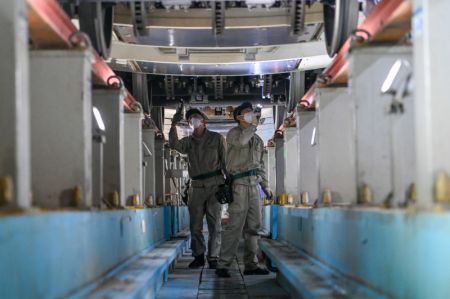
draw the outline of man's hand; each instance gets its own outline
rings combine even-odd
[[[231,185],[232,184],[232,180],[231,176],[227,175],[225,177],[225,184],[227,185]]]
[[[253,120],[252,125],[257,126],[260,124],[261,113],[259,112],[260,113],[255,112],[253,118]]]
[[[172,119],[172,125],[176,125],[178,123],[182,120],[182,114],[178,112],[176,113],[175,113]]]
[[[267,198],[267,199],[272,201],[273,199],[273,194],[271,190],[270,189],[266,189],[264,190],[263,190]]]

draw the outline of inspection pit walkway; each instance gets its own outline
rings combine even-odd
[[[269,298],[286,299],[291,298],[286,291],[281,288],[276,281],[276,273],[272,273],[262,276],[243,276],[244,266],[241,257],[234,262],[230,278],[218,278],[215,274],[215,270],[207,269],[207,263],[203,269],[189,269],[188,265],[192,260],[191,252],[187,249],[178,259],[173,270],[169,275],[168,280],[157,294],[156,299],[189,298],[207,299],[212,298],[226,299],[230,298],[235,299],[253,298],[264,299]],[[243,249],[241,243],[239,255],[242,256]]]

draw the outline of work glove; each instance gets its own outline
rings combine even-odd
[[[232,180],[231,176],[227,175],[226,174],[225,179],[224,185],[225,184],[230,186],[232,184]]]
[[[176,113],[175,113],[172,119],[172,125],[176,125],[178,123],[182,120],[182,114],[178,112]]]
[[[267,198],[267,199],[272,200],[273,200],[273,194],[271,190],[269,189],[265,189],[263,190]]]
[[[260,124],[261,114],[260,112],[255,112],[254,115],[252,125],[257,126]]]

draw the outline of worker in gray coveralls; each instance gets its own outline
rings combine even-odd
[[[251,103],[246,102],[234,109],[234,118],[239,124],[227,133],[227,170],[232,179],[233,201],[228,207],[229,219],[228,224],[224,226],[222,234],[222,244],[219,261],[217,266],[216,273],[219,277],[230,277],[229,271],[237,251],[240,238],[243,234],[245,244],[244,251],[245,275],[262,275],[269,274],[268,270],[259,266],[257,257],[258,247],[257,243],[259,231],[261,227],[261,211],[260,196],[258,185],[260,184],[267,197],[271,199],[273,196],[268,184],[263,159],[264,144],[261,138],[255,134],[258,122]]]
[[[216,268],[221,242],[221,205],[216,198],[215,195],[219,185],[224,183],[225,159],[226,149],[226,145],[224,137],[218,133],[210,131],[206,128],[205,123],[207,117],[198,109],[192,108],[186,112],[186,118],[193,129],[193,135],[178,140],[176,125],[182,118],[181,112],[177,112],[172,119],[172,125],[169,134],[169,143],[171,148],[188,155],[188,170],[191,181],[191,189],[189,193],[188,206],[190,218],[191,247],[195,260],[189,264],[189,268],[199,268],[204,266],[205,262],[205,240],[202,232],[203,224],[203,219],[206,214],[209,235],[208,240],[208,254],[207,256],[209,268],[214,269]]]

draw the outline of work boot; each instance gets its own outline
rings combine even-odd
[[[217,261],[215,260],[210,260],[209,262],[208,260],[209,268],[210,269],[216,269],[217,267]]]
[[[228,269],[227,269],[221,268],[223,269],[216,269],[215,273],[218,277],[223,278],[227,278],[231,277],[231,276]]]
[[[268,275],[269,273],[270,272],[266,269],[262,268],[257,267],[259,268],[256,268],[252,270],[246,270],[244,271],[244,275]]]
[[[194,257],[194,261],[191,262],[188,267],[191,269],[197,269],[203,267],[205,265],[205,261],[204,254],[201,254],[201,255]]]

